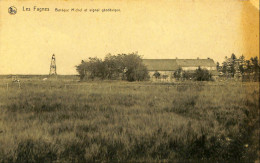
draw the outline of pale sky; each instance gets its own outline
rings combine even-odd
[[[239,56],[243,54],[248,58],[252,56],[259,56],[259,0],[253,0],[163,0],[159,1],[151,0],[129,1],[116,0],[104,1],[79,1],[81,0],[71,1],[52,0],[45,1],[41,0],[36,2],[28,0],[24,1],[18,1],[0,0],[0,74],[48,74],[52,54],[56,54],[57,70],[57,74],[76,74],[75,66],[88,57],[96,57],[103,58],[107,54],[131,53],[136,51],[146,59],[154,58],[163,59],[175,59],[176,57],[180,59],[195,58],[213,58],[215,62],[222,62],[225,56],[229,56],[233,53]],[[61,12],[54,12],[55,8],[62,9],[81,8],[86,9],[97,8],[101,9],[106,8],[113,8],[120,9],[120,12],[97,13],[85,12],[76,13],[72,12],[63,13]],[[49,12],[41,12],[33,11],[34,6],[47,8],[51,8]],[[8,12],[9,6],[15,6],[17,9],[17,14],[11,16]],[[31,8],[31,11],[22,11],[24,6],[26,8]]]

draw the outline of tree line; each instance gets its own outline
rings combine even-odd
[[[107,54],[103,60],[99,58],[95,57],[91,57],[86,60],[82,60],[80,64],[75,67],[77,71],[81,80],[93,80],[97,79],[102,80],[114,80],[118,79],[130,81],[141,81],[145,80],[149,78],[149,76],[147,68],[144,64],[141,56],[136,52],[126,54],[116,54],[118,55]],[[240,77],[243,79],[252,81],[259,81],[260,64],[259,63],[258,57],[253,57],[248,60],[242,55],[238,57],[233,53],[230,58],[225,57],[225,61],[221,65],[217,61],[216,68],[219,73],[219,76],[232,78],[235,77]],[[210,71],[203,69],[199,66],[194,72],[184,71],[181,67],[172,73],[171,78],[175,78],[177,80],[189,80],[204,81],[208,81],[212,80],[212,75]],[[157,79],[164,79],[168,78],[168,75],[162,75],[157,71],[152,75]]]
[[[180,67],[175,71],[172,73],[171,78],[175,78],[177,80],[187,80],[204,81],[210,81],[214,79],[212,79],[212,75],[207,69],[203,69],[199,66],[195,71],[185,71]],[[156,79],[164,79],[168,78],[168,75],[162,75],[157,71],[155,71],[153,75]]]
[[[142,61],[142,57],[137,53],[139,52],[132,52],[134,53],[124,54],[119,54],[115,55],[107,54],[103,60],[99,58],[95,57],[91,57],[87,60],[83,60],[80,64],[76,66],[76,69],[79,74],[81,80],[93,80],[97,79],[104,80],[109,79],[107,80],[120,79],[130,81],[139,81],[146,80],[149,76],[148,77],[148,72],[146,67],[143,63]]]
[[[244,56],[242,55],[238,57],[233,53],[229,59],[226,55],[225,60],[221,66],[218,61],[217,64],[217,69],[219,73],[220,71],[220,76],[231,77],[241,76],[244,79],[250,78],[250,79],[255,81],[259,81],[259,74],[260,66],[259,61],[257,56],[255,57],[251,57],[250,59],[246,60]]]

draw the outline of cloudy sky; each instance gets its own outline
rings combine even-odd
[[[170,0],[152,1],[145,0],[135,1],[112,0],[108,1],[100,0],[83,1],[79,0],[73,1],[50,0],[46,1],[42,0],[35,2],[29,0],[25,1],[19,1],[0,0],[0,74],[48,74],[51,56],[55,53],[57,61],[57,70],[58,74],[76,74],[75,65],[79,64],[81,60],[90,57],[98,57],[102,58],[107,54],[130,53],[136,51],[146,59],[151,58],[165,59],[172,58],[205,58],[210,57],[217,61],[222,62],[225,56],[230,56],[233,52],[237,55],[244,54],[247,58],[259,55],[259,0],[178,0],[174,1]],[[105,8],[120,9],[120,12],[108,12],[104,13],[100,12],[54,12],[55,8],[64,9],[78,8],[87,9],[101,9]],[[7,11],[10,6],[15,6],[17,9],[17,14],[11,16]],[[34,6],[41,8],[49,8],[50,12],[37,12],[32,10]],[[31,8],[31,11],[21,11],[25,8]]]

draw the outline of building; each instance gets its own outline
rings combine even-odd
[[[216,65],[213,59],[207,58],[209,59],[201,59],[197,58],[199,59],[143,59],[143,62],[147,67],[149,74],[151,80],[156,80],[156,78],[154,74],[158,72],[160,75],[160,80],[170,81],[175,80],[173,76],[174,72],[178,70],[180,68],[185,71],[189,72],[193,72],[200,67],[203,69],[206,69],[210,71],[213,75],[213,76],[218,74],[217,73]]]

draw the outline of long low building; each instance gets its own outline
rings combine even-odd
[[[151,79],[154,79],[154,74],[158,71],[163,78],[163,79],[167,80],[171,80],[175,71],[180,68],[185,71],[194,71],[200,67],[203,69],[206,69],[210,71],[213,75],[217,73],[216,66],[216,65],[213,59],[143,59],[143,63],[146,65]]]

